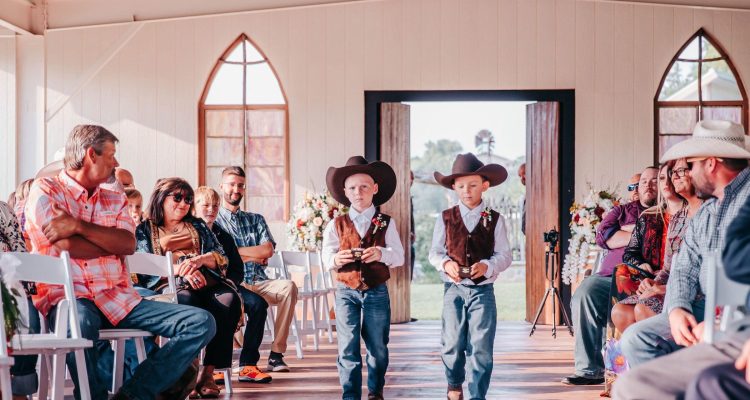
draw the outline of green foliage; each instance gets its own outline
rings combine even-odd
[[[4,323],[5,325],[6,341],[10,339],[17,331],[21,320],[20,313],[16,297],[13,297],[19,295],[15,289],[8,289],[4,281],[0,277],[0,288],[3,306],[3,311],[5,319]]]

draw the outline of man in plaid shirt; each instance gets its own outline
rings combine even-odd
[[[690,169],[690,176],[697,195],[706,201],[690,221],[677,257],[673,262],[667,287],[664,311],[660,314],[632,325],[623,334],[621,342],[623,352],[632,370],[618,378],[614,386],[613,399],[642,399],[683,398],[691,381],[701,370],[700,366],[713,359],[716,353],[729,354],[735,345],[731,343],[720,343],[715,346],[703,344],[696,346],[701,340],[703,329],[704,303],[701,294],[706,293],[707,268],[703,268],[704,258],[719,253],[724,246],[726,230],[750,196],[750,169],[748,163],[749,156],[743,126],[727,121],[715,121],[705,120],[698,123],[691,139],[679,143],[668,150],[662,158],[662,162],[685,158]],[[689,349],[680,350],[683,346]]]
[[[80,320],[82,337],[97,341],[100,328],[122,328],[141,329],[172,340],[140,365],[131,379],[125,383],[114,398],[121,399],[152,399],[175,383],[215,333],[215,321],[207,311],[189,306],[142,300],[131,285],[129,275],[121,259],[135,251],[134,224],[127,211],[127,202],[124,194],[102,188],[100,184],[112,178],[117,163],[115,156],[117,138],[103,127],[92,125],[79,125],[74,128],[66,142],[65,167],[57,176],[38,179],[32,186],[25,206],[26,226],[34,253],[58,257],[62,251],[69,251],[72,261],[71,272]],[[37,284],[37,294],[33,296],[34,305],[50,322],[54,320],[58,302],[64,298],[63,288],[56,285]],[[91,397],[95,399],[107,399],[107,384],[97,374],[98,355],[95,346],[86,350],[85,354]],[[74,356],[70,353],[66,361],[76,384],[75,397],[80,397]]]

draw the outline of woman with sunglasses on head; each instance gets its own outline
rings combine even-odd
[[[162,255],[172,251],[178,288],[177,295],[178,303],[195,306],[211,312],[218,323],[216,334],[206,348],[203,369],[191,397],[213,398],[218,397],[220,390],[213,378],[214,369],[231,368],[232,352],[232,338],[241,316],[241,301],[232,283],[226,278],[227,258],[221,245],[202,219],[193,217],[194,192],[190,185],[182,178],[167,178],[158,181],[150,198],[149,217],[136,228],[137,251]],[[166,279],[145,275],[136,275],[137,285],[159,292],[166,288]]]

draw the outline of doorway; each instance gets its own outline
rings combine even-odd
[[[542,258],[537,253],[543,253],[542,232],[554,226],[561,230],[561,248],[565,250],[570,235],[568,230],[559,228],[568,226],[570,214],[558,210],[567,210],[573,200],[574,183],[574,90],[532,90],[520,91],[365,91],[365,154],[368,159],[378,159],[391,163],[403,184],[392,201],[384,206],[384,211],[392,215],[397,221],[406,220],[405,224],[399,223],[402,236],[406,236],[405,249],[409,249],[408,236],[403,232],[410,232],[408,177],[411,157],[410,118],[409,105],[400,103],[425,102],[541,102],[527,107],[527,135],[526,158],[531,162],[527,171],[528,183],[534,188],[532,197],[527,197],[527,212],[533,212],[535,222],[527,225],[527,231],[529,246],[527,250],[525,304],[525,320],[531,320],[547,286]],[[407,322],[411,316],[409,304],[411,286],[409,268],[401,268],[389,284],[392,301],[392,322]],[[569,287],[562,287],[563,305],[568,308],[570,293]],[[551,322],[551,307],[545,307],[542,322]],[[515,175],[516,171],[511,168],[508,175]],[[463,151],[477,151],[470,148]]]

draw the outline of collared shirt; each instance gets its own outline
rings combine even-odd
[[[378,247],[381,252],[381,257],[380,261],[391,268],[402,266],[404,262],[404,251],[402,243],[393,219],[388,223],[385,236],[386,247]],[[322,255],[323,261],[328,269],[337,269],[341,266],[335,266],[334,262],[334,258],[337,252],[340,251],[340,241],[335,226],[334,219],[327,224],[323,234]],[[349,216],[355,226],[360,238],[364,238],[371,225],[376,212],[376,208],[372,205],[360,213],[351,206],[349,210]]]
[[[494,232],[494,252],[491,258],[479,261],[489,266],[484,275],[487,279],[481,282],[480,285],[493,283],[502,271],[506,270],[512,264],[512,254],[508,240],[504,217],[500,214]],[[447,255],[445,226],[441,212],[437,217],[433,233],[432,245],[429,254],[429,261],[439,271],[444,282],[451,283],[455,282],[445,273],[444,264],[452,259]],[[470,209],[459,201],[459,208],[464,225],[469,232],[473,231],[481,219],[481,213],[486,208],[483,200],[475,209]],[[475,283],[469,279],[463,279],[459,284],[466,285],[474,285]]]
[[[243,211],[238,209],[234,213],[224,207],[220,207],[215,223],[232,236],[238,248],[258,246],[270,241],[275,249],[276,244],[265,220],[262,215]],[[244,264],[244,278],[247,283],[259,282],[268,280],[268,277],[264,270],[265,266],[254,262],[249,261]]]
[[[723,249],[727,228],[739,213],[741,208],[750,196],[750,168],[746,168],[725,187],[723,201],[715,198],[707,200],[701,207],[688,224],[687,231],[677,256],[673,261],[667,288],[664,310],[669,313],[676,308],[683,308],[692,312],[691,303],[699,293],[706,293],[707,275],[707,268],[702,268],[703,262],[703,257],[714,251],[719,252]]]
[[[89,198],[88,191],[72,178],[63,170],[57,176],[37,179],[32,186],[25,206],[26,227],[32,246],[32,253],[58,257],[61,251],[47,240],[42,228],[54,218],[53,204],[77,219],[106,227],[113,227],[126,230],[132,233],[136,230],[134,224],[128,213],[127,202],[124,194],[97,188]],[[119,256],[112,255],[91,259],[71,259],[72,280],[76,297],[91,300],[110,322],[115,326],[142,300],[131,285],[130,277],[124,264]],[[34,305],[44,315],[64,297],[64,288],[58,285],[37,284],[37,294],[33,296]]]
[[[641,214],[646,208],[638,201],[634,201],[626,204],[615,206],[605,215],[603,220],[596,228],[596,243],[602,248],[608,250],[603,260],[598,274],[602,276],[611,276],[616,266],[624,261],[622,260],[626,246],[618,248],[611,248],[605,243],[624,226],[635,224]]]

